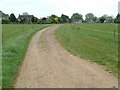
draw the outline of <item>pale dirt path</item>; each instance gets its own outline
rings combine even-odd
[[[56,40],[53,34],[55,30],[59,27],[59,25],[56,25],[49,27],[40,31],[34,35],[31,41],[22,66],[20,72],[16,81],[15,88],[111,88],[115,86],[119,87],[118,86],[117,83],[118,83],[117,79],[107,72],[100,66],[96,64],[72,55],[62,48]]]

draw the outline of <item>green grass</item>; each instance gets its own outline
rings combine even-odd
[[[105,69],[110,72],[117,77],[118,77],[118,26],[115,24],[64,24],[66,25],[62,25],[55,33],[56,37],[61,44],[62,44],[64,48],[73,54],[85,59],[88,60],[92,61],[104,66]],[[115,39],[113,33],[115,29],[116,34],[115,35]]]
[[[20,67],[26,52],[27,48],[29,44],[29,42],[34,33],[35,33],[41,29],[46,27],[50,25],[41,25],[35,24],[37,25],[27,24],[20,24],[22,25],[16,24],[11,24],[5,25],[4,23],[2,33],[3,46],[2,53],[2,87],[5,88],[12,88],[15,80],[16,78],[17,72]]]

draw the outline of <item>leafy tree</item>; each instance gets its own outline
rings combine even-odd
[[[10,20],[10,22],[16,22],[16,18],[14,14],[12,13],[9,18]]]
[[[52,22],[52,20],[49,16],[46,20],[47,24],[51,24]]]
[[[62,14],[61,17],[63,23],[69,23],[69,17],[66,15]]]
[[[47,19],[48,18],[44,17],[42,19],[42,24],[46,24],[47,23]]]
[[[93,13],[89,13],[85,15],[86,19],[86,22],[93,22],[94,20],[94,14]]]
[[[118,19],[120,16],[119,12],[116,17]]]
[[[96,22],[97,22],[97,19],[99,19],[95,16],[94,15],[93,21]]]
[[[71,18],[72,21],[75,22],[79,22],[81,20],[82,21],[83,20],[82,16],[83,17],[82,15],[78,13],[74,13]]]
[[[35,21],[35,20],[34,16],[32,16],[31,21],[33,24]]]
[[[104,18],[103,16],[99,18],[100,22],[103,23],[104,23],[105,19],[106,21],[105,16]]]
[[[38,19],[37,24],[42,24],[42,19],[40,19],[42,18]]]
[[[53,21],[50,23],[58,23],[58,16],[54,15],[51,15],[49,18]]]
[[[62,23],[63,21],[61,17],[58,17],[58,23]]]
[[[118,19],[116,17],[114,20],[114,23],[118,23]]]
[[[36,17],[34,17],[34,22],[37,23],[38,22],[38,18]]]
[[[108,16],[106,19],[106,22],[109,23],[113,23],[114,21],[113,17],[112,16]]]
[[[49,18],[50,21],[51,19],[51,23],[62,23],[62,21],[61,17],[59,17],[56,15],[51,15]]]
[[[96,23],[100,23],[100,18],[97,18]]]
[[[18,21],[18,23],[24,24],[28,22],[27,21],[25,18],[19,18]]]
[[[103,16],[99,18],[100,22],[102,23],[106,22],[104,23],[113,23],[114,21],[113,17],[112,16],[104,15]]]
[[[9,19],[2,19],[2,24],[9,24],[10,23]]]
[[[33,16],[32,15],[31,22],[33,23],[37,23],[38,22],[38,18]]]
[[[118,13],[114,21],[116,23],[120,23],[120,14]]]

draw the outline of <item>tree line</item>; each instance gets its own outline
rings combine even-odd
[[[61,17],[56,16],[58,15],[53,15],[46,17],[40,18],[40,19],[32,15],[30,15],[27,13],[23,13],[23,15],[19,15],[19,16],[17,19],[16,17],[13,12],[12,14],[9,14],[11,15],[7,17],[9,18],[2,18],[2,24],[12,24],[10,23],[15,24],[26,24],[30,23],[37,24],[53,24],[68,23],[120,23],[120,14],[117,14],[115,18],[111,17],[113,16],[104,15],[100,17],[96,17],[93,13],[89,13],[85,15],[85,19],[83,19],[83,15],[78,13],[75,13],[70,17],[66,15],[62,14]]]

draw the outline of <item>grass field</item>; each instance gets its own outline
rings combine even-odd
[[[3,43],[2,58],[2,86],[4,88],[10,88],[12,87],[14,82],[16,78],[17,72],[22,62],[26,51],[30,40],[34,33],[40,30],[41,29],[46,27],[50,25],[38,25],[26,24],[22,25],[21,23],[21,25],[17,24],[9,24],[7,25],[3,25],[2,36]]]
[[[106,71],[108,71],[117,77],[118,77],[118,28],[117,24],[65,24],[67,25],[62,25],[55,33],[56,37],[61,44],[62,44],[64,48],[73,54],[80,57],[97,63],[104,66],[102,67],[104,67]]]

